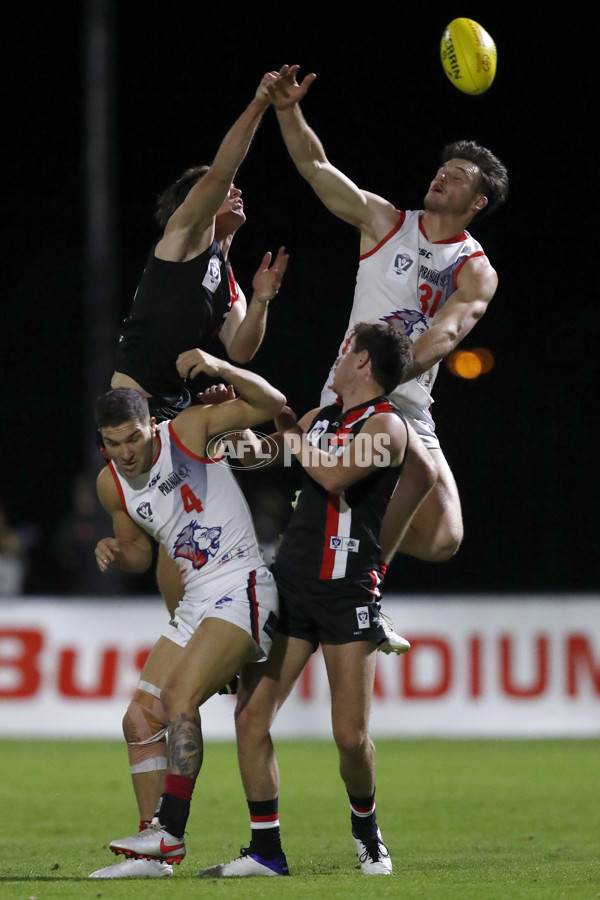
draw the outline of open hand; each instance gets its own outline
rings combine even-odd
[[[300,65],[285,65],[276,73],[267,73],[263,80],[266,92],[271,102],[276,110],[281,110],[289,108],[300,102],[317,76],[313,73],[306,75],[299,85],[296,78]]]
[[[256,299],[262,302],[268,302],[278,293],[286,270],[289,258],[289,254],[285,253],[285,248],[281,246],[275,259],[271,265],[272,254],[269,250],[263,258],[259,267],[253,278],[252,285],[254,293]]]

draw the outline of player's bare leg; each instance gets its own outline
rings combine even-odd
[[[437,485],[437,472],[436,461],[432,453],[426,449],[422,441],[411,428],[409,432],[409,443],[402,473],[384,516],[380,533],[382,576],[397,552],[404,552],[404,546],[413,539],[411,529]],[[410,649],[410,643],[395,631],[394,625],[385,613],[381,612],[382,625],[386,635],[385,639],[377,646],[381,652],[401,654]]]
[[[437,476],[435,484],[412,517],[397,546],[396,551],[428,562],[442,562],[451,558],[459,550],[464,534],[461,504],[457,486],[451,470],[441,450],[431,448],[428,452],[435,464]],[[396,491],[385,514],[382,532],[396,519],[396,528],[402,528],[402,518],[398,521],[394,498]],[[389,547],[383,548],[384,558],[389,554]]]
[[[186,852],[184,836],[194,786],[203,762],[203,741],[199,708],[207,700],[247,662],[256,658],[257,651],[255,642],[249,633],[234,623],[208,615],[200,623],[167,676],[161,692],[169,732],[168,765],[164,790],[159,800],[151,825],[143,831],[111,842],[110,849],[129,858],[153,859],[168,863],[180,863]]]
[[[171,617],[173,617],[175,611],[184,594],[184,588],[181,576],[181,572],[175,561],[169,557],[163,545],[159,544],[156,574],[157,584]]]
[[[204,868],[198,873],[200,878],[210,878],[289,875],[286,858],[281,846],[278,811],[279,771],[270,731],[274,719],[312,653],[312,647],[308,642],[278,634],[275,638],[268,660],[264,663],[246,666],[243,671],[236,709],[236,730],[239,766],[249,809],[251,828],[251,838],[249,846],[243,849],[240,856],[228,862]]]
[[[358,641],[341,645],[323,644],[323,651],[332,698],[332,719],[333,733],[339,754],[339,770],[347,792],[351,811],[352,834],[363,874],[374,875],[388,875],[393,872],[389,852],[383,840],[377,821],[375,806],[375,748],[369,734],[368,729],[376,662],[375,645],[370,642]]]

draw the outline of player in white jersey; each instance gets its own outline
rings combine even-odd
[[[125,841],[112,842],[111,849],[133,859],[146,857],[148,842],[157,841],[166,849],[152,871],[113,872],[117,866],[95,872],[92,877],[163,877],[172,862],[179,862],[185,854],[183,834],[195,782],[200,770],[203,750],[199,707],[249,663],[266,660],[277,623],[278,601],[273,577],[264,565],[247,505],[229,468],[210,439],[229,431],[248,428],[270,420],[282,411],[286,398],[260,377],[199,350],[191,350],[179,356],[177,366],[181,377],[195,377],[202,372],[230,383],[238,397],[217,405],[190,407],[160,426],[149,414],[147,399],[137,390],[125,387],[111,390],[97,401],[97,421],[110,464],[100,472],[97,482],[98,497],[113,520],[114,536],[100,540],[95,553],[101,572],[113,563],[125,571],[144,572],[153,560],[151,536],[161,543],[178,566],[186,590],[173,618],[151,652],[124,720],[133,783],[140,814],[140,832]],[[160,795],[161,827],[150,825]],[[165,736],[169,732],[168,754]]]
[[[353,305],[347,330],[339,349],[338,359],[342,355],[355,325],[364,321],[383,321],[400,327],[414,343],[429,329],[435,316],[457,289],[458,277],[466,261],[484,255],[480,244],[465,231],[454,240],[439,243],[430,241],[423,230],[421,211],[402,211],[396,227],[373,250],[360,257]],[[390,399],[408,416],[427,447],[440,449],[430,409],[432,402],[432,389],[440,365],[437,361],[411,380],[398,385],[390,394]],[[334,372],[333,366],[321,395],[321,403],[333,402],[335,396],[330,386]]]
[[[441,164],[426,193],[423,210],[405,213],[383,198],[360,188],[329,162],[321,143],[304,118],[299,105],[316,76],[310,73],[298,85],[296,78],[299,66],[284,66],[265,83],[287,147],[298,170],[329,210],[360,231],[360,264],[350,325],[361,320],[401,321],[414,342],[414,360],[394,398],[427,445],[438,470],[436,485],[416,513],[402,540],[396,526],[394,497],[390,503],[380,532],[385,564],[399,551],[431,562],[450,558],[462,542],[463,528],[460,501],[454,477],[438,443],[429,409],[431,389],[438,364],[458,345],[483,315],[497,288],[497,275],[479,246],[465,230],[474,217],[497,207],[505,198],[509,184],[505,167],[489,150],[466,140],[445,147]]]

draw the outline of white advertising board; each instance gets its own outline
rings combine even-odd
[[[600,597],[519,597],[419,598],[407,601],[395,596],[386,596],[384,608],[411,643],[413,649],[402,657],[378,655],[371,721],[372,736],[532,737],[600,735]],[[145,656],[168,620],[161,600],[150,598],[126,598],[99,600],[19,597],[0,601],[0,737],[121,737],[121,719],[136,684]],[[275,736],[331,736],[329,694],[321,652],[315,654],[275,722]],[[216,696],[202,708],[203,729],[206,739],[233,739],[233,697]]]

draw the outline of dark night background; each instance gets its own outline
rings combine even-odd
[[[463,502],[466,539],[457,557],[434,566],[399,558],[390,572],[389,587],[413,593],[474,592],[590,592],[598,590],[597,477],[592,428],[596,406],[598,320],[590,195],[597,179],[592,123],[597,115],[590,88],[588,25],[581,17],[543,18],[514,4],[433,3],[372,5],[352,13],[345,3],[290,8],[247,3],[237,13],[229,6],[173,3],[153,6],[132,1],[104,5],[112,16],[108,215],[108,255],[95,264],[89,248],[90,199],[86,156],[89,137],[85,3],[44,4],[31,15],[22,8],[7,55],[9,96],[4,133],[13,158],[4,175],[5,224],[3,414],[1,507],[29,539],[28,593],[59,593],[66,589],[53,540],[72,504],[72,483],[79,472],[102,465],[90,450],[92,399],[113,371],[105,343],[129,308],[145,256],[156,235],[153,218],[155,195],[190,165],[210,161],[229,126],[250,100],[263,73],[288,62],[319,75],[302,107],[333,162],[361,186],[384,196],[401,208],[419,207],[445,142],[468,136],[490,147],[508,166],[512,189],[506,207],[472,228],[499,274],[499,289],[487,313],[462,346],[487,346],[495,356],[494,370],[474,381],[461,381],[442,366],[435,388],[434,415],[444,451],[456,475]],[[270,110],[238,175],[249,220],[235,238],[230,258],[245,293],[264,252],[284,244],[292,256],[283,289],[272,305],[267,337],[252,366],[282,389],[299,414],[315,405],[350,312],[358,251],[357,235],[323,208],[291,165]],[[448,82],[439,62],[439,41],[445,25],[458,15],[477,19],[496,39],[499,61],[495,85],[482,97],[464,96]],[[244,475],[250,497],[274,483],[272,473]],[[298,479],[299,470],[280,475],[286,506]]]

